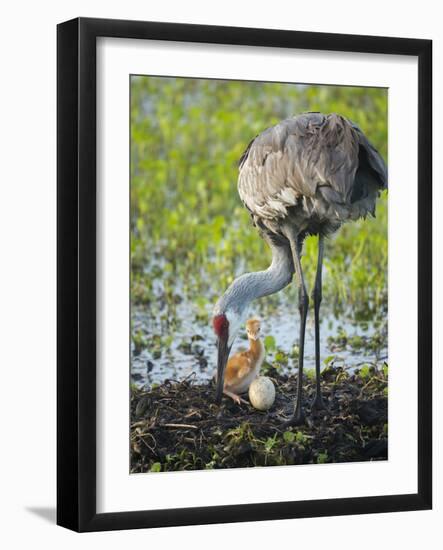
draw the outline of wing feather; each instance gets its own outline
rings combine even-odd
[[[265,219],[284,218],[287,214],[288,208],[302,202],[308,213],[323,207],[312,200],[320,193],[324,199],[337,205],[336,212],[340,213],[340,205],[350,205],[356,173],[359,167],[360,149],[364,150],[369,168],[374,172],[378,187],[385,187],[387,182],[386,169],[383,160],[358,127],[339,115],[333,114],[326,116],[319,113],[307,113],[284,121],[258,135],[248,146],[240,161],[238,188],[239,194],[246,207],[255,215]]]
[[[382,157],[378,151],[369,141],[365,135],[357,125],[353,124],[353,127],[357,133],[360,147],[360,152],[364,152],[365,159],[369,165],[369,169],[373,171],[373,174],[376,178],[379,186],[383,189],[388,188],[388,176],[387,167]]]

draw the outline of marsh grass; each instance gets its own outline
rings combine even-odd
[[[338,112],[358,123],[386,159],[387,148],[387,91],[383,89],[147,77],[139,76],[131,78],[131,300],[133,308],[141,307],[158,321],[155,328],[131,334],[135,353],[148,346],[157,355],[170,347],[170,336],[180,334],[184,314],[195,326],[208,324],[213,303],[235,277],[244,272],[266,268],[270,260],[269,251],[252,225],[247,212],[241,203],[236,188],[238,159],[251,139],[262,130],[284,118],[306,111]],[[387,197],[385,192],[378,203],[377,216],[346,225],[326,243],[323,307],[337,316],[344,315],[356,323],[371,323],[382,331],[387,313]],[[261,300],[257,306],[261,315],[272,316],[286,299],[296,303],[295,284],[283,292]],[[303,262],[307,282],[313,284],[317,253],[316,238],[306,239]]]

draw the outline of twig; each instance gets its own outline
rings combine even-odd
[[[189,413],[185,415],[185,418],[189,418],[193,416],[197,415],[201,417],[200,411],[199,413],[197,410],[194,410]]]
[[[169,423],[165,423],[167,424],[162,424],[162,427],[170,428],[174,428],[193,429],[198,429],[198,427],[194,425],[190,424],[185,424]]]
[[[131,425],[131,430],[132,428],[141,427],[145,427],[147,425],[148,421],[146,419],[144,420],[135,422],[132,424]]]

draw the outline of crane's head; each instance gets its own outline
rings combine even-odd
[[[246,323],[246,330],[248,337],[248,339],[256,341],[259,339],[260,335],[261,326],[260,325],[260,320],[256,318],[251,318],[253,319],[249,319]]]
[[[216,386],[216,403],[220,405],[224,386],[224,378],[225,370],[231,348],[238,331],[244,322],[243,316],[234,310],[221,311],[216,308],[213,319],[213,325],[214,331],[217,337],[218,354]]]

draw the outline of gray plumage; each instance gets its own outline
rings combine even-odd
[[[286,287],[292,280],[294,269],[289,245],[281,243],[275,247],[271,239],[265,234],[262,236],[267,240],[272,252],[272,261],[270,265],[266,270],[250,273],[246,273],[237,278],[228,288],[221,298],[216,303],[214,309],[214,315],[222,313],[230,309],[234,311],[240,316],[249,303],[256,299],[276,293]]]
[[[369,213],[375,216],[375,205],[381,189],[387,188],[387,172],[385,163],[380,155],[357,126],[343,117],[333,114],[307,113],[285,120],[261,133],[249,145],[240,160],[238,187],[240,198],[251,213],[254,222],[259,228],[277,235],[281,233],[282,222],[286,220],[306,234],[328,234],[338,229],[343,222],[363,217]]]

